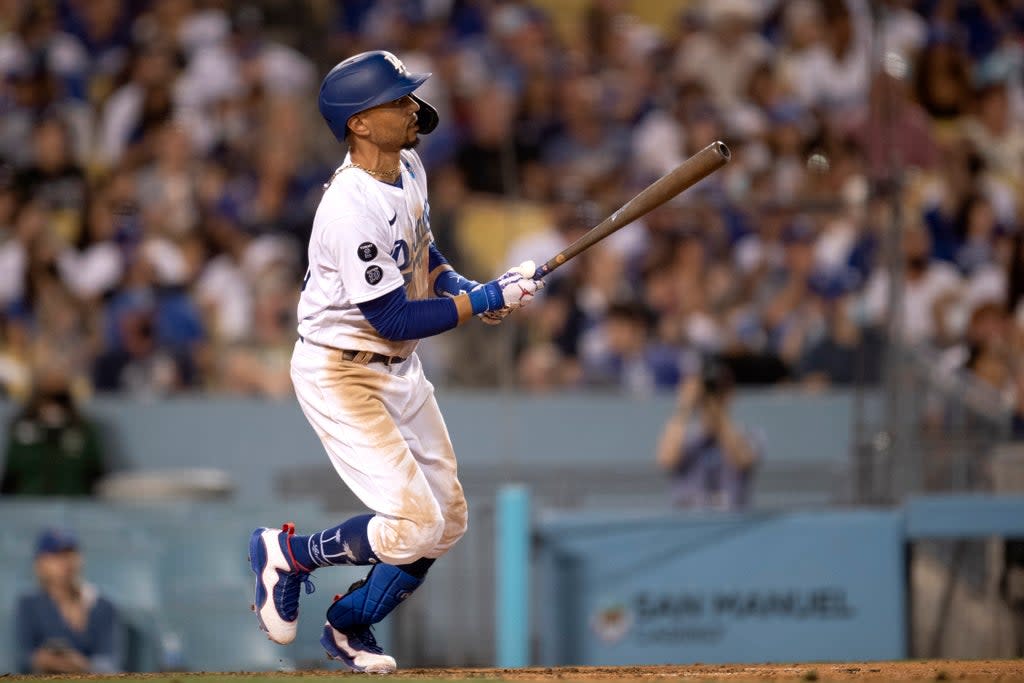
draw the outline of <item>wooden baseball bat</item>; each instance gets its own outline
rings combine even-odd
[[[731,152],[723,142],[716,140],[644,189],[602,222],[591,229],[570,245],[536,269],[532,279],[540,279],[601,240],[666,202],[725,165],[731,159]]]

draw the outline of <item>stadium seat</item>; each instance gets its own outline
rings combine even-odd
[[[318,529],[325,525],[323,514],[316,505],[303,504],[286,508],[271,504],[256,508],[245,505],[206,504],[192,511],[191,515],[171,523],[164,522],[159,536],[165,543],[165,551],[161,565],[164,587],[169,595],[177,594],[198,582],[229,585],[248,581],[251,575],[247,559],[249,535],[256,526],[293,521],[304,530]]]
[[[188,594],[179,595],[176,601],[167,605],[163,612],[164,627],[174,636],[180,639],[182,664],[185,669],[195,671],[268,671],[294,668],[285,648],[272,642],[257,628],[255,618],[249,609],[251,584],[237,584],[231,589],[224,588],[210,589],[200,587]]]
[[[323,592],[304,600],[305,614],[296,643],[286,648],[272,644],[259,629],[249,607],[253,600],[251,574],[246,557],[248,537],[254,527],[293,521],[305,532],[335,523],[334,515],[325,515],[319,503],[252,503],[201,501],[162,502],[151,504],[41,499],[6,499],[0,502],[0,514],[18,523],[0,527],[0,574],[20,579],[0,584],[0,615],[12,614],[17,597],[35,586],[31,571],[36,535],[48,525],[72,528],[79,536],[84,561],[83,575],[116,605],[126,625],[126,668],[139,671],[153,671],[177,664],[166,659],[165,645],[176,637],[181,640],[183,665],[198,670],[273,670],[292,667],[294,662],[321,663],[324,657],[318,638],[331,591],[343,591],[366,572],[362,567],[333,570]],[[0,617],[0,672],[13,672],[16,665],[11,619]]]
[[[17,653],[15,647],[14,615],[18,597],[32,590],[35,586],[34,579],[30,573],[25,571],[23,563],[21,570],[12,570],[16,563],[7,563],[8,558],[4,557],[5,562],[0,567],[3,576],[14,580],[6,580],[0,583],[0,674],[17,673]]]

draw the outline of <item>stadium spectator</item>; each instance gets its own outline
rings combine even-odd
[[[102,168],[111,169],[121,166],[131,168],[147,158],[152,141],[151,137],[157,128],[172,117],[174,107],[173,92],[178,75],[173,48],[165,43],[152,41],[134,45],[132,58],[127,66],[128,78],[104,100],[98,123],[94,162]]]
[[[1019,188],[1024,179],[1021,161],[1024,156],[1024,123],[1012,116],[1009,97],[1009,87],[1006,81],[998,80],[993,82],[981,84],[974,93],[974,111],[963,123],[964,135],[979,154],[988,171],[1001,182],[1012,188]]]
[[[21,201],[38,203],[50,213],[50,229],[61,242],[70,243],[79,239],[84,221],[88,196],[85,172],[73,159],[71,135],[60,118],[53,116],[45,116],[38,120],[32,135],[33,159],[17,173],[14,183]]]
[[[193,154],[193,146],[190,134],[186,128],[173,122],[167,122],[158,128],[154,135],[154,159],[136,174],[137,195],[142,218],[150,235],[165,237],[172,240],[180,240],[190,236],[197,230],[199,221],[198,170]]]
[[[65,370],[51,360],[51,365],[38,373],[36,379],[37,387],[32,398],[8,424],[0,491],[4,495],[58,496],[87,496],[93,494],[97,483],[107,474],[110,467],[109,456],[102,441],[98,425],[80,410],[74,396],[72,382]]]
[[[499,84],[491,84],[478,92],[466,103],[470,119],[467,139],[459,146],[456,159],[460,171],[470,191],[489,194],[511,194],[518,185],[519,179],[514,175],[516,167],[513,160],[521,155],[513,148],[508,147],[508,142],[513,139],[512,104],[514,100],[510,92]]]
[[[901,72],[907,65],[897,64],[890,67],[894,74],[882,73],[876,75],[871,84],[871,96],[851,114],[846,122],[849,139],[865,151],[868,169],[872,178],[887,178],[894,168],[932,169],[938,161],[938,148],[934,138],[931,122],[920,105],[914,102]]]
[[[0,316],[0,397],[7,399],[26,400],[31,390],[32,376],[28,361],[28,339],[19,326],[9,321],[6,316]]]
[[[857,287],[858,277],[853,269],[839,273],[817,272],[810,279],[809,286],[823,317],[824,329],[817,340],[812,342],[800,361],[796,373],[806,387],[815,389],[833,385],[839,386],[861,384],[875,385],[880,381],[883,347],[878,330],[871,327],[859,327],[855,323],[849,311],[850,294]]]
[[[869,86],[870,34],[868,4],[863,0],[823,0],[820,4],[823,27],[821,42],[809,49],[799,73],[800,79],[791,83],[805,106],[820,108],[834,116],[840,116],[865,100]]]
[[[616,386],[633,395],[648,394],[657,389],[670,389],[678,384],[680,373],[678,353],[671,348],[651,338],[652,316],[643,305],[631,302],[614,302],[607,308],[601,328],[601,339],[593,341],[602,347],[592,351],[583,368],[585,383],[595,386]]]
[[[704,86],[716,106],[725,111],[737,104],[742,90],[759,64],[769,55],[769,47],[765,40],[755,29],[763,11],[760,3],[753,0],[722,0],[705,4],[705,24],[708,30],[697,33],[683,43],[675,57],[674,76],[680,81],[696,80]],[[706,64],[716,64],[716,69],[706,69]]]
[[[51,2],[24,2],[11,4],[5,19],[6,32],[0,35],[0,71],[10,89],[5,98],[4,115],[0,121],[0,155],[19,164],[27,161],[26,154],[29,148],[26,144],[37,119],[54,114],[59,115],[74,133],[71,137],[76,144],[74,156],[80,156],[88,151],[94,114],[86,101],[87,56],[77,40],[60,28],[57,7]]]
[[[670,416],[663,429],[657,449],[657,463],[672,479],[672,501],[675,506],[689,508],[742,509],[750,504],[753,475],[763,449],[759,439],[735,421],[730,412],[733,386],[732,373],[723,365],[715,361],[705,364],[700,373],[690,377],[680,384],[675,412]]]
[[[20,236],[16,226],[20,203],[14,188],[14,175],[10,166],[0,166],[0,310],[5,310],[13,303],[21,299],[23,294],[27,255],[25,240]]]
[[[949,344],[951,334],[948,315],[961,290],[962,280],[959,274],[951,264],[932,258],[930,239],[926,230],[919,224],[906,226],[902,242],[903,267],[905,271],[902,318],[903,340],[909,344],[933,343],[939,345]],[[888,306],[889,280],[888,272],[880,265],[875,271],[865,289],[862,304],[865,318],[870,325],[879,326],[883,324]]]
[[[783,267],[762,282],[761,305],[762,325],[767,337],[766,350],[779,358],[788,366],[795,366],[803,354],[809,337],[820,323],[820,315],[811,296],[810,283],[814,265],[814,246],[817,235],[813,225],[807,220],[797,219],[784,229],[782,239],[784,248]]]
[[[253,330],[248,339],[241,343],[227,346],[223,354],[222,385],[219,389],[232,393],[279,398],[291,396],[290,359],[294,344],[295,314],[297,303],[293,269],[286,266],[267,270],[251,289],[253,297]]]
[[[563,195],[581,194],[585,196],[606,192],[616,184],[624,171],[628,156],[628,137],[620,124],[609,117],[594,117],[593,112],[600,109],[607,95],[601,82],[592,76],[579,75],[562,85],[559,91],[562,125],[558,133],[552,137],[542,156],[542,161],[552,169],[557,190]]]
[[[134,182],[125,174],[120,178],[113,178],[103,183],[97,183],[92,192],[85,216],[83,229],[79,238],[63,248],[58,257],[57,264],[60,277],[71,295],[82,301],[95,305],[121,284],[126,264],[126,253],[119,240],[131,239],[132,228],[130,224],[135,217],[136,206],[119,198],[118,193],[124,191],[123,184]]]
[[[919,56],[914,69],[914,82],[917,100],[935,122],[940,133],[951,133],[952,129],[948,124],[953,123],[966,112],[971,93],[970,64],[952,28],[934,24],[926,44]]]
[[[729,166],[686,193],[687,205],[653,213],[560,271],[547,296],[524,320],[516,361],[530,387],[553,365],[572,368],[556,378],[558,387],[580,386],[579,371],[600,348],[610,301],[643,300],[654,314],[650,338],[684,360],[706,352],[726,354],[738,382],[774,382],[802,373],[823,329],[820,295],[806,289],[806,258],[789,258],[789,251],[811,251],[815,270],[856,269],[863,277],[848,298],[859,334],[841,335],[850,344],[887,328],[887,245],[897,202],[903,223],[927,228],[925,267],[917,255],[905,261],[909,342],[945,347],[959,344],[973,308],[1005,296],[1021,200],[1020,132],[1024,123],[1019,11],[1006,4],[927,3],[885,0],[874,14],[866,0],[797,0],[773,5],[741,0],[690,2],[672,26],[656,27],[618,3],[592,2],[578,12],[578,30],[566,29],[549,2],[457,3],[349,3],[283,12],[272,3],[98,2],[17,4],[0,34],[0,345],[0,381],[7,393],[25,395],[25,373],[45,347],[59,347],[77,374],[92,375],[100,390],[169,393],[197,389],[279,395],[280,382],[261,383],[256,367],[275,358],[287,332],[257,320],[284,306],[284,289],[301,282],[306,239],[320,187],[331,172],[310,104],[317,72],[350,53],[384,46],[433,76],[429,98],[442,113],[441,127],[422,152],[434,186],[430,220],[457,268],[476,273],[532,242],[553,253],[580,232],[568,207],[588,207],[587,228],[708,142],[722,138],[734,152]],[[512,373],[482,373],[454,362],[467,331],[432,344],[449,381],[484,386]],[[804,244],[787,243],[782,232],[798,215],[813,226]],[[481,249],[480,206],[499,219]],[[514,217],[544,215],[554,208],[546,228]]]
[[[44,529],[37,538],[34,568],[40,590],[20,597],[13,616],[19,672],[26,674],[62,674],[113,673],[121,668],[121,644],[118,637],[118,616],[112,603],[81,577],[82,560],[77,537],[69,530],[57,528]]]
[[[880,11],[881,37],[888,52],[899,56],[904,62],[909,63],[921,50],[927,39],[928,26],[926,21],[915,9],[915,0],[882,0]]]

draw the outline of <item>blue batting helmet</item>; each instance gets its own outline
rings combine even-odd
[[[438,124],[438,113],[434,107],[412,94],[431,74],[427,73],[410,73],[396,56],[386,51],[370,51],[353,56],[337,64],[324,78],[319,93],[319,110],[337,139],[344,140],[347,130],[347,122],[351,116],[378,105],[409,95],[416,101],[420,108],[417,115],[420,134],[430,133]]]

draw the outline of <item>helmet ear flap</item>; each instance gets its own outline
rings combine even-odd
[[[417,113],[417,122],[420,134],[428,134],[436,128],[439,122],[439,116],[437,110],[429,103],[413,94],[409,96],[419,105],[419,109]]]

